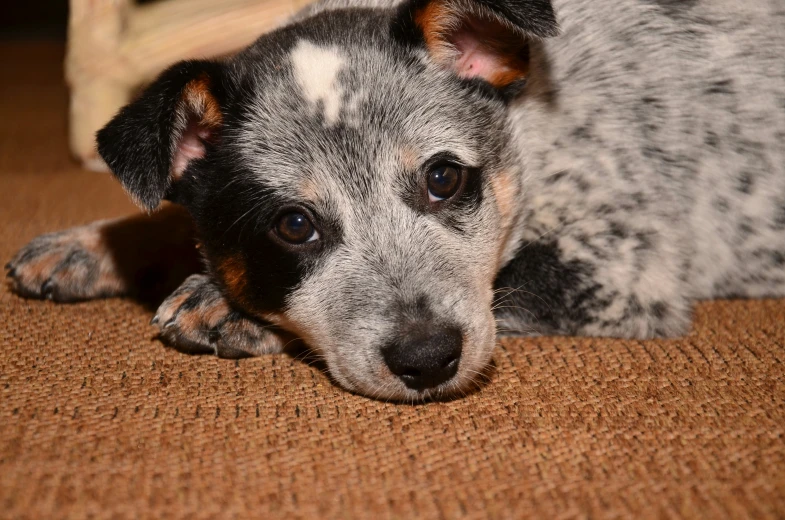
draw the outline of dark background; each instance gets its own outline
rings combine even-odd
[[[0,17],[0,39],[46,39],[65,40],[68,11],[68,0],[4,0]],[[137,3],[149,3],[157,0],[138,0]]]
[[[64,39],[66,32],[68,5],[68,0],[8,0],[3,7],[0,19],[0,39]]]

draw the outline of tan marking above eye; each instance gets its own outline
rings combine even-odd
[[[492,176],[490,182],[492,191],[501,217],[502,227],[507,227],[510,223],[514,210],[514,202],[517,194],[517,190],[514,181],[514,176],[509,172],[502,171],[497,174]]]
[[[305,178],[300,184],[299,189],[299,193],[302,199],[309,202],[313,203],[321,198],[319,188],[316,182],[309,178]]]
[[[402,165],[405,170],[411,171],[417,169],[419,166],[420,160],[420,156],[413,147],[407,146],[403,146],[400,150],[400,160]]]

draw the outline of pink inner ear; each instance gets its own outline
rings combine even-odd
[[[185,170],[189,162],[194,159],[203,158],[206,152],[204,142],[210,138],[211,134],[210,130],[200,125],[198,121],[190,119],[179,141],[176,149],[172,166],[172,173],[175,179],[180,177]]]
[[[510,70],[501,56],[494,52],[492,48],[482,44],[475,33],[461,28],[451,36],[450,41],[458,52],[458,57],[455,63],[455,69],[459,76],[466,78],[480,77],[487,80],[499,73],[503,73]]]

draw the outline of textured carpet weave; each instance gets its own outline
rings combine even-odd
[[[0,518],[455,518],[674,518],[785,518],[785,300],[714,302],[699,305],[691,334],[679,340],[646,342],[562,337],[504,340],[495,354],[496,374],[482,391],[453,402],[408,406],[371,401],[339,390],[317,369],[284,355],[238,361],[186,356],[156,341],[149,308],[129,300],[117,299],[66,305],[24,300],[0,288]],[[0,259],[7,261],[15,250],[39,233],[135,211],[109,176],[82,171],[69,160],[66,145],[66,93],[61,81],[62,47],[38,44],[0,45],[0,70],[15,72],[0,79]]]

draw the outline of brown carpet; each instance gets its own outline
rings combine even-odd
[[[21,299],[2,287],[0,299],[0,518],[244,518],[455,518],[673,518],[785,518],[785,301],[714,302],[699,306],[693,331],[683,340],[642,342],[601,339],[545,338],[503,341],[494,358],[499,370],[483,391],[454,402],[410,406],[385,404],[354,396],[335,388],[320,371],[290,357],[273,356],[237,362],[184,355],[163,347],[148,324],[152,312],[132,301],[119,299],[67,305]],[[54,44],[2,44],[0,70],[13,72],[0,78],[0,259],[4,261],[35,234],[135,211],[109,176],[81,171],[69,160],[65,143],[66,93],[60,82],[62,49]]]

